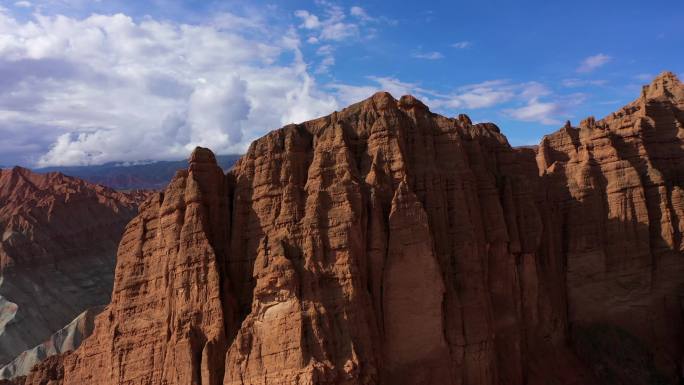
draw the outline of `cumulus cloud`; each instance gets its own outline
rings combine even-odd
[[[320,91],[303,60],[299,38],[294,30],[274,31],[234,15],[225,14],[213,23],[200,25],[180,24],[148,18],[138,22],[125,15],[93,15],[82,19],[63,16],[44,16],[37,13],[32,20],[18,21],[6,13],[0,13],[0,127],[1,136],[12,139],[0,141],[0,150],[4,157],[38,165],[58,165],[100,163],[117,160],[161,159],[184,157],[196,145],[207,146],[221,153],[242,153],[250,141],[277,127],[328,113],[339,106],[334,98]]]
[[[28,8],[32,7],[32,3],[31,2],[22,0],[23,1],[16,1],[14,4],[15,7],[24,8]]]
[[[297,10],[294,15],[301,19],[302,23],[301,22],[300,28],[311,29],[316,29],[320,27],[321,23],[319,19],[316,15],[312,14],[305,10]]]
[[[368,76],[356,85],[337,82],[318,85],[311,73],[326,73],[335,63],[335,53],[340,48],[340,40],[332,39],[337,24],[354,24],[364,37],[371,30],[363,23],[381,23],[382,18],[373,19],[366,11],[337,7],[321,1],[317,14],[307,11],[297,12],[294,26],[274,26],[260,18],[221,13],[200,25],[158,20],[148,17],[137,20],[123,14],[78,17],[34,15],[28,20],[15,19],[5,10],[0,12],[0,133],[0,164],[68,165],[185,157],[195,145],[207,146],[220,153],[242,153],[252,140],[277,127],[327,114],[339,107],[360,101],[381,90],[389,91],[396,97],[406,94],[416,95],[436,111],[449,114],[465,110],[491,109],[513,119],[546,123],[557,122],[574,100],[560,98],[542,83],[494,80],[438,91],[391,76]],[[307,65],[301,48],[306,43],[317,44],[304,50],[314,58],[315,65]],[[350,39],[365,39],[357,35]]]
[[[582,73],[586,73],[594,71],[598,68],[603,66],[612,60],[612,57],[604,54],[601,53],[585,58],[577,69],[577,72]]]

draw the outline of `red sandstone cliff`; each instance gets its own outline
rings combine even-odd
[[[57,173],[38,174],[16,166],[12,169],[0,170],[0,333],[0,364],[5,364],[23,351],[42,343],[88,308],[108,303],[111,291],[117,246],[126,223],[137,214],[137,204],[144,198],[141,194],[126,194]],[[29,354],[25,361],[37,362],[44,354],[33,355]],[[61,344],[65,347],[74,345],[74,341],[70,340]]]
[[[563,217],[555,231],[563,235],[563,252],[566,263],[566,281],[568,300],[568,320],[572,327],[572,337],[578,351],[604,377],[616,378],[615,383],[635,384],[646,383],[676,383],[676,378],[681,377],[684,349],[684,333],[682,298],[684,294],[684,244],[682,240],[684,223],[684,87],[672,73],[663,73],[644,89],[640,98],[602,120],[591,118],[582,121],[579,128],[567,126],[542,140],[537,155],[539,169],[552,201]]]
[[[198,148],[191,156],[189,170],[179,172],[164,193],[150,198],[127,227],[119,249],[112,303],[97,319],[94,334],[73,353],[47,362],[26,378],[26,384],[231,384],[468,384],[623,384],[678,383],[682,364],[682,230],[684,86],[668,72],[646,87],[640,99],[602,121],[586,120],[578,129],[569,125],[544,139],[537,149],[513,149],[494,124],[472,124],[464,114],[454,120],[431,113],[423,103],[407,95],[397,101],[385,92],[322,118],[277,130],[253,143],[248,152],[226,176],[222,173],[209,150]]]

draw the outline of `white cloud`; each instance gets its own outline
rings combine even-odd
[[[330,67],[335,64],[334,49],[332,45],[324,45],[317,48],[316,54],[322,58],[316,69],[316,73],[327,73]]]
[[[362,7],[358,6],[352,6],[350,9],[350,14],[355,17],[362,21],[372,21],[375,19],[368,15],[368,13]]]
[[[318,34],[314,36],[317,40],[330,41],[343,41],[352,38],[359,37],[359,27],[356,23],[346,21],[347,16],[342,7],[322,1],[324,16],[320,17],[313,13],[306,10],[296,10],[294,15],[303,21],[298,28],[314,31]]]
[[[464,86],[459,88],[454,92],[448,95],[443,95],[443,101],[437,100],[436,103],[451,108],[462,108],[473,109],[490,108],[505,103],[517,100],[527,100],[549,95],[550,91],[547,87],[537,82],[517,83],[513,83],[507,80],[491,80],[483,82]]]
[[[187,122],[191,122],[193,129],[190,133],[190,141],[201,143],[217,142],[222,143],[240,143],[243,138],[243,129],[242,124],[248,120],[252,105],[247,98],[247,82],[234,74],[223,79],[219,82],[203,83],[199,84],[190,95],[187,114]]]
[[[340,83],[333,83],[328,85],[328,88],[332,89],[336,94],[342,105],[349,105],[365,99],[377,92],[382,90],[378,85],[369,85],[357,86]],[[392,94],[396,96],[398,94]]]
[[[445,95],[440,95],[435,99],[431,101],[431,105],[453,109],[474,109],[501,108],[504,115],[516,120],[536,122],[543,124],[558,124],[561,116],[567,116],[567,108],[581,104],[584,100],[584,95],[579,93],[566,96],[555,95],[547,86],[538,82],[533,82],[514,83],[507,80],[492,80],[461,87],[451,94]]]
[[[207,146],[220,153],[242,153],[252,140],[277,127],[327,114],[339,107],[360,101],[380,90],[389,91],[396,97],[406,94],[416,95],[434,110],[449,113],[453,111],[497,108],[512,119],[555,123],[572,101],[557,97],[544,85],[536,82],[516,83],[505,80],[492,80],[440,92],[389,76],[371,76],[358,85],[332,83],[320,88],[310,72],[326,73],[334,64],[339,43],[323,32],[337,23],[356,23],[355,16],[327,3],[320,3],[325,7],[321,16],[300,12],[296,27],[275,27],[257,17],[219,14],[203,25],[185,24],[148,18],[136,21],[125,15],[94,15],[84,18],[36,15],[28,21],[13,19],[7,11],[0,13],[0,105],[0,159],[33,155],[21,161],[43,165],[96,163],[185,157],[195,145]],[[303,41],[315,44],[315,65],[309,67],[300,48]]]
[[[0,119],[0,135],[13,139],[0,141],[0,153],[22,159],[40,165],[99,163],[117,160],[159,159],[183,157],[196,145],[207,146],[221,153],[243,152],[252,140],[275,128],[329,113],[338,106],[336,99],[318,89],[303,60],[299,38],[294,30],[276,30],[234,15],[224,15],[211,24],[198,25],[180,24],[147,18],[137,22],[125,15],[94,15],[81,19],[62,16],[47,17],[37,14],[32,21],[19,21],[4,13],[0,13]]]
[[[586,79],[568,78],[562,80],[562,85],[565,87],[572,88],[590,86],[602,86],[607,84],[607,80],[597,79],[592,80]]]
[[[508,114],[515,119],[523,121],[535,122],[539,122],[543,124],[560,124],[560,121],[552,117],[560,112],[560,107],[557,103],[549,102],[542,102],[535,98],[528,102],[528,104],[520,108],[507,110]]]
[[[315,54],[320,58],[315,67],[315,73],[320,74],[328,73],[330,68],[336,64],[333,45],[338,45],[356,41],[373,39],[377,33],[377,29],[370,25],[379,23],[394,24],[394,21],[383,17],[377,18],[370,16],[366,10],[359,6],[351,6],[346,13],[345,8],[324,0],[316,0],[317,14],[312,11],[301,9],[294,12],[295,17],[301,20],[297,28],[306,34],[305,42],[312,45],[325,44],[318,48]]]
[[[329,1],[317,0],[316,3],[319,9],[315,12],[302,9],[295,11],[295,16],[301,20],[299,28],[309,31],[308,42],[315,44],[321,41],[336,42],[341,42],[359,39],[372,39],[376,34],[376,29],[372,25],[397,25],[397,21],[384,16],[376,17],[371,16],[365,9],[359,6],[351,6],[346,13],[344,8]]]
[[[231,13],[223,12],[218,12],[220,13],[214,14],[212,18],[206,23],[220,29],[227,29],[235,31],[241,30],[254,30],[262,32],[266,32],[269,26],[268,22],[260,14],[252,12],[249,16],[239,16]]]
[[[566,119],[571,116],[567,111],[570,107],[576,106],[584,102],[586,98],[585,94],[579,93],[557,97],[552,101],[542,101],[539,95],[533,95],[523,107],[505,109],[504,113],[514,119],[523,121],[536,122],[547,125],[557,125],[562,123],[560,117],[565,117]]]
[[[28,1],[23,0],[21,1],[16,1],[14,4],[15,7],[24,8],[28,8],[32,7],[32,3]]]
[[[373,94],[380,91],[384,91],[388,92],[397,98],[403,95],[410,94],[419,95],[425,91],[416,84],[405,82],[393,77],[384,77],[370,76],[366,78],[373,84],[369,85],[355,86],[338,83],[329,84],[328,87],[334,90],[338,99],[342,105],[346,105],[358,102],[369,97]]]
[[[414,83],[404,82],[396,78],[392,77],[378,77],[372,76],[368,78],[377,83],[381,90],[387,91],[394,95],[398,97],[403,95],[415,93],[422,93],[426,91]]]
[[[347,9],[326,0],[315,0],[316,11],[301,9],[294,12],[295,17],[299,20],[298,29],[305,34],[305,41],[312,45],[323,44],[327,46],[335,45],[335,47],[356,42],[372,40],[377,36],[378,29],[376,27],[381,24],[386,25],[397,25],[396,21],[383,16],[379,17],[373,17],[363,8],[359,6],[353,6]],[[316,53],[320,61],[315,65],[317,74],[327,73],[336,61],[332,50],[327,47],[328,52],[324,55],[319,48]]]
[[[524,83],[519,86],[520,90],[519,96],[523,99],[527,100],[547,96],[552,94],[552,91],[546,86],[540,83],[532,81],[534,82],[530,82]]]
[[[424,52],[420,51],[416,51],[411,54],[412,57],[420,59],[433,60],[438,60],[444,58],[444,56],[442,53],[435,51]]]
[[[458,41],[460,42],[453,43],[451,46],[454,48],[460,49],[464,49],[468,48],[472,46],[472,42],[468,41]]]
[[[321,26],[321,22],[316,15],[312,14],[305,10],[297,10],[294,15],[301,19],[302,19],[302,23],[299,28],[312,29],[316,29]]]
[[[359,36],[359,32],[358,27],[354,24],[339,22],[326,25],[320,32],[319,39],[323,40],[334,41],[342,41],[350,38]]]
[[[471,110],[492,108],[506,106],[516,106],[502,109],[505,115],[517,120],[539,122],[543,124],[556,124],[565,111],[561,106],[572,106],[583,102],[583,94],[574,94],[567,97],[555,97],[549,88],[537,82],[513,83],[507,80],[492,80],[460,87],[451,93],[441,93],[421,87],[418,83],[405,82],[392,77],[367,77],[373,83],[369,85],[354,86],[337,83],[327,85],[333,90],[342,104],[350,104],[368,97],[377,91],[387,91],[397,98],[406,94],[415,95],[425,102],[431,109],[440,110],[446,113],[464,109]],[[543,101],[548,98],[552,101]]]
[[[510,100],[516,95],[515,90],[507,81],[495,80],[461,87],[457,92],[449,98],[448,105],[455,107],[474,109],[490,107]]]
[[[612,60],[612,57],[604,54],[600,52],[599,54],[585,58],[577,69],[577,72],[582,73],[586,73],[594,71],[598,68],[603,66]]]

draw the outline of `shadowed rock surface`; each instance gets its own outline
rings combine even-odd
[[[94,326],[94,319],[97,314],[104,310],[104,306],[98,306],[86,310],[80,314],[70,323],[50,336],[48,340],[20,354],[8,364],[0,368],[0,378],[5,379],[13,378],[19,376],[26,376],[33,368],[36,365],[48,357],[73,350],[78,347],[85,338],[91,334]]]
[[[127,227],[119,248],[112,302],[96,320],[95,332],[74,352],[39,365],[25,380],[26,384],[259,384],[468,384],[677,384],[681,379],[683,254],[684,209],[682,205],[684,88],[672,74],[664,73],[647,86],[638,100],[603,120],[588,119],[577,128],[569,125],[543,139],[537,148],[513,149],[494,124],[473,124],[465,114],[453,119],[431,113],[425,105],[409,95],[397,100],[385,92],[322,118],[276,130],[257,141],[226,176],[208,149],[196,148],[187,170],[179,171],[164,193],[155,194],[141,206],[141,212]]]
[[[566,263],[566,280],[568,304],[568,319],[578,351],[587,356],[587,363],[599,373],[601,378],[621,384],[674,383],[681,375],[684,346],[682,317],[684,289],[684,268],[682,234],[684,227],[684,87],[672,73],[663,73],[644,89],[640,98],[602,120],[585,119],[578,128],[567,126],[542,140],[537,157],[539,168],[550,195],[562,214],[563,251]],[[652,382],[645,381],[651,375]]]
[[[2,236],[0,243],[0,364],[6,364],[22,352],[44,342],[54,333],[69,323],[79,314],[90,307],[107,304],[110,298],[117,245],[126,223],[137,214],[137,204],[144,199],[144,193],[126,194],[57,173],[37,174],[22,168],[0,170],[0,229]]]

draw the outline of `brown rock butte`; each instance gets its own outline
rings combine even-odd
[[[93,306],[108,304],[111,292],[117,246],[126,223],[137,214],[137,206],[145,198],[143,193],[126,194],[57,173],[38,174],[23,168],[0,170],[0,307],[0,364],[5,364],[23,351],[43,342],[85,310]]]
[[[25,384],[226,384],[519,384],[678,383],[682,367],[683,199],[684,86],[671,73],[664,73],[647,86],[638,100],[603,120],[586,119],[578,129],[569,125],[543,139],[537,149],[513,149],[494,124],[472,124],[464,114],[454,120],[431,113],[423,103],[408,95],[397,101],[384,92],[325,117],[279,129],[254,142],[245,156],[225,177],[208,149],[196,148],[187,171],[179,171],[165,192],[150,198],[127,228],[120,245],[112,303],[96,320],[95,332],[73,353],[45,363],[28,377]]]

